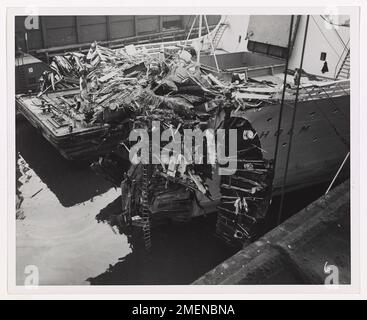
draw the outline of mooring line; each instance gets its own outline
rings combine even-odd
[[[329,186],[325,193],[325,195],[329,192],[338,176],[342,169],[346,161],[350,155],[350,151],[349,151],[343,161],[337,172]]]
[[[302,71],[306,43],[310,16],[308,14],[307,17],[305,28],[303,43],[301,58],[300,65],[299,69],[300,75],[299,79],[297,81],[296,96],[295,95],[294,109],[292,119],[292,124],[290,132],[289,144],[287,152],[286,164],[285,169],[281,191],[281,197],[279,210],[278,215],[277,224],[279,225],[281,221],[284,201],[285,185],[287,181],[287,176],[289,164],[290,154],[292,147],[293,135],[298,103],[300,84],[302,75]]]

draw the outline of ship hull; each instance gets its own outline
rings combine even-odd
[[[349,150],[350,126],[350,95],[344,96],[298,102],[287,174],[286,189],[297,189],[327,181],[333,178]],[[267,106],[259,109],[251,109],[246,112],[246,117],[259,135],[264,158],[269,160],[274,159],[274,155],[277,135],[280,104]],[[288,102],[284,106],[279,141],[279,148],[275,171],[275,175],[273,184],[275,192],[280,190],[285,172],[287,153],[288,151],[294,106],[294,102]]]

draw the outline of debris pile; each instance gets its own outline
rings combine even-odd
[[[234,74],[231,81],[220,80],[205,68],[193,61],[193,48],[165,48],[162,52],[148,53],[143,49],[138,50],[132,45],[116,50],[103,47],[93,42],[87,54],[76,52],[68,53],[63,56],[55,56],[50,64],[51,71],[44,74],[40,80],[40,96],[52,90],[57,90],[56,85],[61,82],[79,83],[80,92],[75,97],[73,107],[76,113],[84,115],[85,123],[107,123],[120,120],[126,116],[133,117],[142,113],[146,110],[142,103],[153,103],[150,108],[165,106],[167,110],[172,110],[179,115],[192,113],[199,111],[206,113],[225,103],[236,109],[258,106],[264,101],[275,99],[279,88],[247,79],[246,74]]]
[[[239,161],[240,167],[233,178],[227,176],[222,178],[221,185],[223,197],[218,219],[217,232],[221,235],[231,233],[242,239],[251,238],[251,231],[245,226],[264,216],[260,209],[262,203],[268,203],[269,199],[263,195],[269,190],[271,171],[271,166],[263,161],[259,138],[244,117],[235,117],[243,110],[260,106],[264,103],[273,103],[279,99],[280,87],[276,84],[261,82],[248,78],[246,74],[234,74],[229,78],[220,77],[208,68],[197,63],[193,58],[195,54],[191,48],[178,48],[155,53],[148,53],[130,46],[117,50],[108,49],[93,43],[87,54],[73,53],[55,57],[51,64],[52,73],[50,85],[45,79],[41,95],[55,88],[54,81],[79,81],[79,94],[74,97],[75,103],[71,107],[75,113],[83,117],[84,123],[119,123],[126,120],[130,121],[131,129],[145,129],[150,135],[158,128],[161,132],[169,128],[174,133],[184,134],[185,129],[199,129],[203,132],[207,129],[232,128],[235,119],[240,120],[240,126],[236,121],[236,129],[240,129],[239,152],[237,156],[241,159],[249,159],[247,163]],[[207,183],[208,179],[212,179],[216,165],[207,162],[207,152],[201,152],[202,162],[195,164],[196,150],[192,150],[192,159],[188,159],[169,147],[166,159],[159,159],[160,164],[132,164],[119,181],[115,175],[111,180],[121,182],[122,194],[122,213],[126,223],[140,225],[145,234],[150,233],[147,225],[150,221],[150,214],[175,214],[176,219],[183,220],[188,218],[198,192],[211,199],[211,193]],[[99,173],[119,172],[118,163],[107,157],[92,165]],[[127,152],[132,147],[127,138],[120,143]],[[169,146],[169,142],[160,146],[160,151]],[[159,121],[160,128],[154,127],[155,121]],[[204,149],[210,148],[206,142]]]

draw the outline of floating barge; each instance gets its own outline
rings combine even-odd
[[[63,111],[64,104],[72,104],[75,96],[79,94],[79,89],[66,89],[68,90],[55,91],[37,98],[37,94],[22,94],[16,96],[16,105],[17,109],[61,154],[65,158],[69,160],[79,160],[95,158],[109,152],[116,147],[117,143],[126,137],[128,130],[128,124],[127,122],[116,125],[98,123],[94,124],[86,125],[72,117]]]

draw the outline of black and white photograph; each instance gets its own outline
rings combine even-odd
[[[267,288],[301,288],[306,285],[309,290],[334,287],[341,292],[358,287],[359,251],[353,248],[359,243],[359,180],[359,128],[359,59],[363,57],[359,45],[359,7],[245,8],[238,9],[190,8],[94,8],[50,8],[33,6],[7,9],[7,117],[8,207],[8,286],[16,291],[33,294],[39,290],[80,289],[82,293],[97,289],[153,292],[154,288],[209,292],[217,293],[252,289],[266,292]]]

